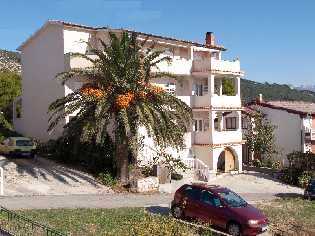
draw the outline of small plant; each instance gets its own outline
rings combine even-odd
[[[171,179],[174,180],[179,180],[183,179],[183,175],[180,174],[175,172],[176,173],[172,173],[171,175]]]
[[[116,185],[117,184],[117,180],[113,177],[111,173],[107,172],[103,172],[98,174],[97,178],[103,185],[112,187]]]
[[[259,159],[255,159],[252,161],[252,165],[255,167],[259,167],[258,168],[262,167],[262,163]]]
[[[310,172],[304,171],[298,178],[298,183],[300,187],[305,188],[306,188],[306,187],[310,181],[312,177],[312,174]]]
[[[280,170],[281,168],[281,162],[279,161],[274,161],[272,164],[271,168],[275,170]]]

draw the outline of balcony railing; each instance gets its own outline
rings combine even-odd
[[[242,73],[240,69],[240,61],[238,60],[229,61],[227,60],[219,60],[212,58],[211,61],[211,71],[225,73],[233,73],[240,74]]]
[[[211,106],[215,108],[237,108],[241,107],[241,100],[239,96],[228,96],[224,95],[220,96],[216,95],[213,95],[211,98]]]
[[[155,72],[159,71],[160,72],[169,73],[179,75],[189,75],[191,74],[192,64],[192,60],[188,60],[184,58],[177,57],[173,57],[171,61],[172,62],[162,61],[162,62],[158,64],[158,68],[152,68],[152,71]]]
[[[220,131],[215,131],[212,133],[211,131],[197,132],[194,133],[194,143],[197,144],[217,144],[228,143],[241,142],[242,140],[242,134],[241,130],[234,130],[232,131],[224,131],[218,132]]]
[[[76,55],[66,54],[65,57],[65,65],[69,68],[67,69],[72,69],[87,68],[93,66],[93,63],[90,61],[82,57]],[[95,55],[85,55],[88,57],[92,59],[97,59],[97,56]]]
[[[213,58],[210,60],[194,60],[193,62],[193,66],[192,71],[195,72],[207,72],[211,70],[211,71],[216,73],[233,74],[242,75],[243,73],[240,68],[240,61],[238,60],[229,61],[227,60],[220,60]]]

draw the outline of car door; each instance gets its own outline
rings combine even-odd
[[[201,191],[200,189],[190,186],[186,188],[184,192],[183,205],[185,216],[196,219],[199,217],[200,203],[200,197]]]
[[[225,227],[227,220],[225,207],[222,203],[220,199],[210,191],[205,190],[201,192],[200,203],[200,208],[203,209],[201,214],[201,218],[203,222],[222,227]]]

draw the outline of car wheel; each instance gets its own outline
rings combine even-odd
[[[228,229],[227,230],[230,235],[235,236],[240,236],[241,234],[241,228],[239,224],[235,223],[231,223],[228,225]]]
[[[184,215],[183,209],[178,205],[175,205],[171,207],[171,212],[174,218],[178,219],[182,219]]]

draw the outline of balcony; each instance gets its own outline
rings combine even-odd
[[[79,56],[69,54],[65,54],[65,62],[66,68],[71,69],[87,68],[93,66],[92,62],[86,59]],[[85,55],[88,57],[92,59],[97,59],[97,56],[95,55]]]
[[[164,61],[158,64],[158,68],[152,68],[152,71],[155,72],[161,72],[174,74],[179,75],[189,75],[191,74],[192,64],[192,60],[188,60],[184,58],[177,57],[173,57],[171,62]]]
[[[184,102],[189,106],[192,108],[200,108],[209,107],[210,103],[210,99],[209,95],[205,95],[203,96],[177,96],[177,98]]]
[[[214,73],[221,74],[227,74],[242,75],[245,73],[241,71],[240,66],[240,61],[238,60],[229,61],[227,60],[220,60],[213,58],[211,60],[194,60],[193,63],[192,71],[194,72],[205,73],[210,71]]]
[[[217,131],[213,131],[213,134],[211,131],[199,132],[194,132],[194,144],[217,144],[230,143],[241,142],[242,140],[242,134],[241,130],[234,130],[230,131],[223,131],[221,132]]]
[[[214,108],[240,108],[241,106],[241,100],[239,96],[228,96],[224,95],[220,96],[216,95],[213,95],[211,98],[211,106]]]
[[[227,60],[218,60],[213,58],[212,60],[211,58],[211,71],[216,73],[231,74],[235,74],[240,75],[244,73],[240,70],[240,61],[238,60],[229,61]]]

